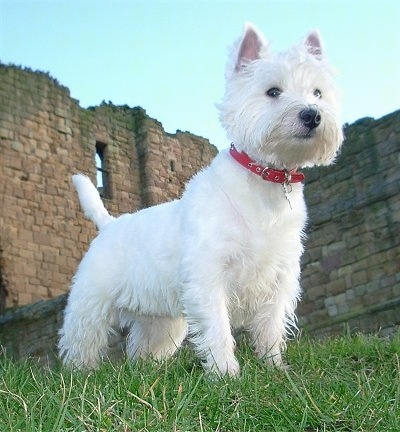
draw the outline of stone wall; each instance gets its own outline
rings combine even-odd
[[[58,331],[62,324],[63,320],[63,312],[66,305],[67,297],[67,293],[50,300],[44,300],[28,305],[20,307],[15,310],[8,310],[4,315],[0,316],[0,358],[4,351],[10,356],[17,359],[21,359],[32,357],[37,359],[44,365],[54,365],[58,356],[57,351]]]
[[[107,193],[103,201],[110,212],[116,214],[132,211],[178,197],[181,192],[183,183],[196,171],[207,165],[218,151],[207,140],[188,133],[166,134],[160,123],[152,119],[140,108],[118,107],[108,104],[89,109],[82,109],[76,100],[72,99],[68,90],[46,74],[0,64],[0,305],[0,313],[6,307],[12,307],[55,297],[67,292],[71,278],[83,253],[96,232],[92,223],[84,219],[71,183],[71,174],[84,172],[96,181],[95,155],[97,146],[102,149],[107,180]]]
[[[360,120],[345,129],[346,139],[341,154],[333,167],[314,168],[307,172],[305,192],[309,210],[308,238],[303,259],[302,284],[305,291],[303,300],[299,306],[300,326],[316,334],[321,334],[342,332],[344,322],[354,329],[365,331],[375,331],[400,324],[400,154],[400,110],[377,120],[369,118]]]

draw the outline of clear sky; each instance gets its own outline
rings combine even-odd
[[[227,49],[241,33],[245,21],[253,21],[272,43],[272,49],[281,50],[300,40],[311,29],[319,27],[329,59],[336,67],[343,100],[342,122],[351,122],[366,116],[378,118],[400,108],[400,0],[299,0],[221,1],[91,0],[0,0],[0,61],[24,66],[48,72],[62,84],[70,89],[72,97],[78,99],[82,107],[97,105],[106,100],[118,105],[142,106],[150,116],[160,121],[167,132],[173,133],[176,129],[185,130],[208,138],[221,149],[229,145],[218,119],[218,114],[214,104],[219,101],[223,93]]]

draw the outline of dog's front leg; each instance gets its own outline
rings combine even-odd
[[[293,333],[296,327],[296,320],[294,312],[299,294],[300,289],[296,276],[284,275],[280,277],[280,284],[274,296],[273,300],[259,306],[258,310],[251,321],[250,330],[255,350],[258,357],[263,358],[270,364],[279,368],[284,368],[285,365],[282,359],[282,352],[285,348],[287,335],[288,331]]]
[[[204,292],[204,288],[188,284],[185,288],[185,293],[183,297],[184,308],[189,327],[190,340],[194,345],[195,352],[201,358],[204,369],[218,375],[223,375],[236,376],[239,372],[239,364],[234,354],[235,342],[231,332],[229,318],[224,289],[223,286],[215,286]]]
[[[283,308],[278,308],[277,305],[266,304],[266,305],[261,306],[253,319],[250,327],[250,331],[256,355],[266,360],[268,364],[278,367],[284,367],[281,351],[283,347],[285,338],[284,312]]]

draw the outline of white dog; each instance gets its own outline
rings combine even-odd
[[[282,53],[271,53],[263,37],[253,25],[246,25],[243,35],[233,48],[226,74],[226,93],[219,107],[221,120],[233,145],[230,150],[221,151],[208,168],[195,175],[188,184],[181,199],[115,218],[108,214],[95,188],[87,177],[80,175],[72,177],[85,214],[97,224],[100,232],[83,259],[74,278],[60,335],[59,350],[64,362],[79,367],[95,367],[107,353],[108,336],[118,327],[128,327],[127,353],[130,358],[149,357],[161,359],[173,354],[188,334],[206,371],[234,376],[239,373],[239,364],[234,354],[235,342],[231,332],[232,328],[242,327],[250,333],[256,354],[276,366],[283,365],[281,353],[288,333],[296,325],[295,310],[300,294],[299,280],[303,230],[306,220],[306,209],[303,197],[303,175],[296,170],[301,167],[331,164],[343,140],[338,118],[336,94],[331,71],[325,60],[318,32],[311,32],[303,42]]]

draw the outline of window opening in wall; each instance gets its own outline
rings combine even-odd
[[[111,198],[110,196],[109,177],[107,169],[106,158],[106,144],[101,143],[96,141],[96,151],[95,158],[97,174],[96,178],[97,182],[97,188],[101,197],[104,198]]]
[[[170,170],[173,172],[175,172],[176,166],[175,167],[175,162],[174,160],[170,160]]]

